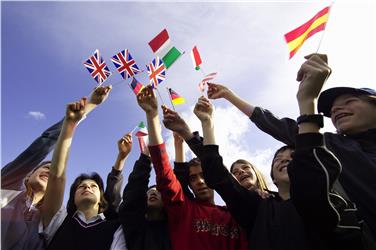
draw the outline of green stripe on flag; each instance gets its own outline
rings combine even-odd
[[[181,52],[174,47],[172,47],[168,52],[162,59],[167,69],[180,57],[181,53]]]

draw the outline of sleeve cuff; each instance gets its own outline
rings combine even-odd
[[[150,165],[151,164],[151,160],[150,157],[142,153],[141,153],[139,158],[138,160],[144,164]]]
[[[113,167],[112,168],[111,173],[110,174],[114,176],[118,176],[121,175],[122,171],[120,170],[118,170]]]
[[[307,148],[320,147],[324,146],[324,138],[322,134],[320,133],[305,133],[303,134],[298,134],[296,138],[296,149],[302,149]]]
[[[255,107],[250,117],[249,118],[253,123],[257,118],[261,112],[261,108],[259,107]]]
[[[219,154],[219,146],[217,145],[204,145],[204,154],[203,158],[207,158],[207,156],[215,156],[213,155],[218,156]]]

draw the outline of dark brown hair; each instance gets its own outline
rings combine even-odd
[[[75,193],[79,185],[85,180],[92,180],[97,183],[98,187],[99,185],[100,195],[99,209],[98,213],[101,213],[105,211],[108,207],[108,203],[104,197],[104,188],[103,181],[99,174],[95,172],[94,172],[90,174],[82,174],[77,177],[73,183],[70,188],[70,194],[69,199],[67,205],[67,211],[69,215],[73,215],[76,211],[77,207],[74,201],[75,195]]]

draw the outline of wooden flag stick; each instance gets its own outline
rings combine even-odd
[[[170,89],[171,88],[166,87],[166,88],[168,92],[169,98],[172,105],[174,111],[176,111],[173,103],[172,100]]]
[[[162,105],[165,105],[164,101],[158,89],[159,88],[155,88],[162,102]]]

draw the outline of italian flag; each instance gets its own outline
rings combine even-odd
[[[145,122],[140,122],[138,126],[138,130],[135,135],[138,137],[140,137],[148,135],[148,132],[146,127],[144,123]]]
[[[199,70],[200,68],[200,64],[201,66],[202,62],[200,55],[198,51],[197,46],[194,46],[191,52],[191,56],[193,64],[196,70]]]
[[[158,57],[162,58],[164,64],[167,69],[180,57],[182,53],[172,45],[167,31],[168,30],[164,29],[153,39],[149,42],[149,45],[153,51]]]

